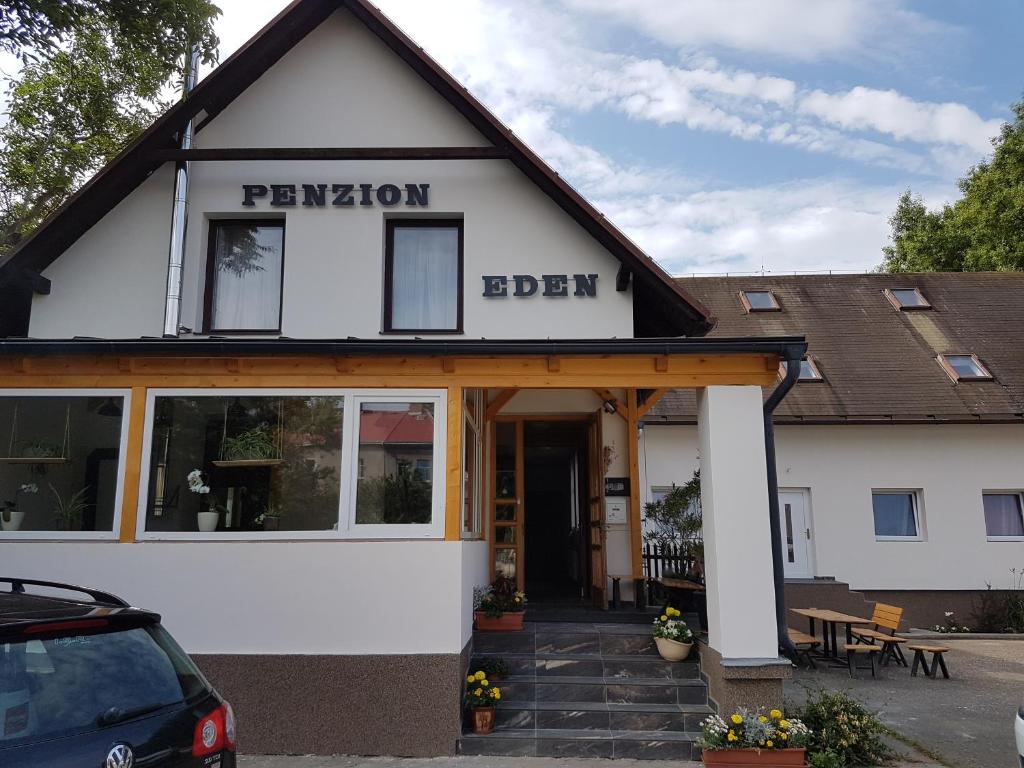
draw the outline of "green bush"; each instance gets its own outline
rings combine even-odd
[[[858,701],[843,693],[836,693],[822,690],[810,695],[799,717],[811,729],[812,735],[807,750],[817,762],[811,762],[815,768],[831,768],[845,766],[874,766],[888,764],[895,756],[893,750],[882,739],[886,730],[882,723]]]

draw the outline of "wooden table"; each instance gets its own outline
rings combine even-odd
[[[809,634],[815,636],[815,620],[822,622],[823,655],[835,660],[839,659],[836,624],[846,624],[846,643],[852,643],[852,626],[871,624],[871,620],[827,609],[799,608],[790,611],[809,619]]]

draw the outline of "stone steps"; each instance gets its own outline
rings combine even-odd
[[[693,732],[700,731],[700,722],[713,711],[707,704],[654,704],[538,701],[534,702],[503,702],[497,712],[496,729],[544,729]]]
[[[510,678],[520,679],[541,678],[549,676],[575,676],[619,678],[641,678],[678,679],[699,677],[699,665],[695,662],[671,663],[653,655],[547,654],[504,654],[500,656],[508,666]],[[471,666],[477,665],[484,656],[475,654],[471,662]]]
[[[695,745],[700,732],[584,730],[556,729],[536,729],[516,730],[496,731],[486,736],[464,735],[460,743],[460,754],[504,756],[574,757],[667,760],[700,760],[700,749]]]

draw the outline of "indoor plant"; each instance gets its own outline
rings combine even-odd
[[[474,617],[477,631],[505,631],[522,630],[527,600],[524,593],[516,590],[515,580],[500,577],[491,586],[474,588]]]
[[[26,514],[24,510],[19,509],[18,502],[19,495],[24,494],[34,494],[38,492],[38,485],[34,483],[27,483],[19,486],[15,493],[14,502],[5,502],[0,509],[0,529],[7,531],[19,531]]]
[[[705,765],[719,765],[737,768],[782,768],[802,766],[806,765],[806,747],[811,731],[799,720],[786,718],[781,710],[775,709],[766,714],[761,710],[755,711],[740,708],[726,719],[713,714],[702,722],[702,735],[699,743],[703,750],[702,759]]]
[[[203,472],[198,469],[194,469],[186,476],[190,491],[203,497],[200,506],[200,510],[197,514],[197,527],[200,532],[214,532],[219,524],[220,514],[215,501],[210,495],[211,489]],[[207,508],[203,509],[204,502],[208,504]]]
[[[681,618],[681,611],[667,605],[659,617],[654,620],[653,634],[658,651],[662,658],[668,661],[681,661],[687,658],[692,648],[693,642],[693,633]]]
[[[467,677],[466,700],[466,707],[470,711],[474,734],[488,734],[493,730],[495,722],[495,708],[501,698],[501,693],[498,687],[491,685],[484,672],[479,670]]]
[[[264,512],[255,518],[254,522],[258,525],[262,525],[263,530],[268,531],[275,531],[279,530],[280,520],[282,516],[280,507],[271,503]]]
[[[86,499],[88,486],[79,490],[65,500],[51,483],[49,487],[54,499],[53,515],[57,530],[64,531],[81,530],[84,514],[88,506]]]
[[[268,424],[263,423],[232,437],[224,438],[221,453],[221,459],[229,461],[243,461],[264,460],[278,458],[279,448]]]

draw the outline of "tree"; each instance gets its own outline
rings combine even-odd
[[[679,546],[685,560],[703,559],[703,551],[701,490],[700,471],[696,470],[689,481],[680,486],[674,486],[663,499],[645,504],[643,514],[645,528],[644,539],[655,544],[662,550],[673,545]]]
[[[18,2],[4,5],[0,13],[0,48],[19,51],[26,64],[11,86],[7,122],[0,130],[0,259],[94,173],[169,106],[163,96],[169,83],[182,71],[190,40],[197,40],[207,61],[216,57],[216,40],[211,23],[220,10],[206,0],[121,2]]]
[[[883,248],[884,260],[880,270],[892,272],[928,271],[1024,271],[1024,100],[1013,106],[1014,120],[1003,125],[999,136],[993,140],[994,151],[991,159],[972,168],[958,184],[963,197],[939,211],[928,211],[921,197],[906,191],[900,198],[895,212],[890,219],[892,244]]]

